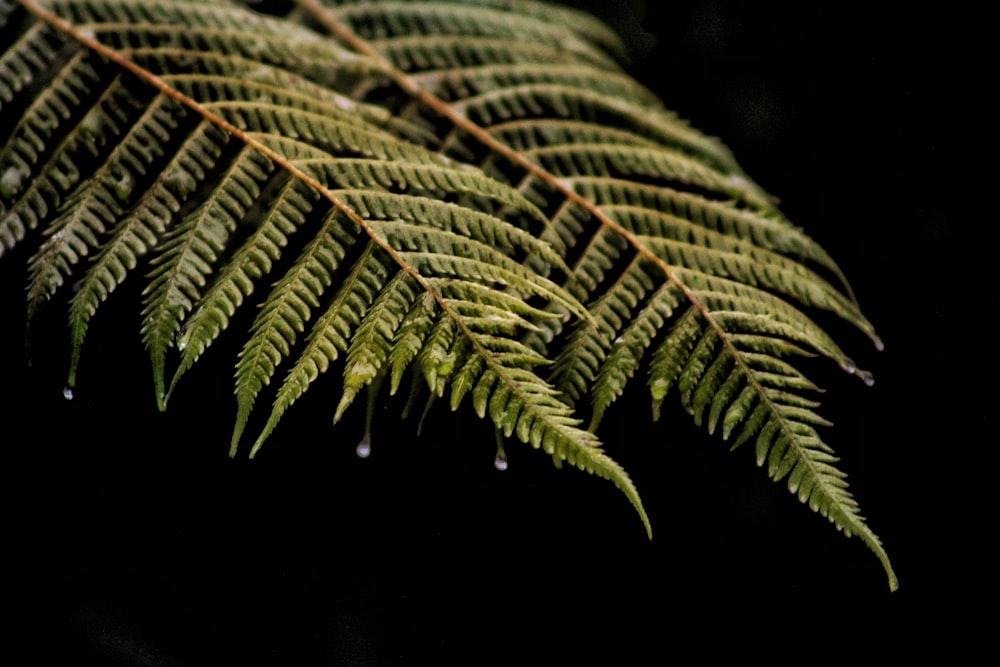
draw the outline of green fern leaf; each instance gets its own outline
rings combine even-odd
[[[896,579],[879,538],[868,528],[819,429],[828,427],[814,399],[818,387],[794,365],[804,357],[826,359],[870,382],[809,313],[845,321],[882,346],[842,272],[821,247],[783,217],[772,198],[749,179],[722,143],[691,128],[619,68],[623,45],[608,28],[581,13],[530,0],[404,1],[300,0],[282,16],[265,16],[237,3],[184,0],[0,0],[0,115],[14,122],[0,131],[0,255],[38,234],[41,238],[29,261],[29,316],[69,281],[79,286],[70,303],[70,386],[75,384],[87,326],[124,280],[144,281],[141,335],[150,357],[155,395],[161,409],[190,368],[224,335],[243,336],[235,372],[236,418],[230,450],[234,455],[256,404],[279,372],[284,373],[250,455],[254,457],[296,401],[331,368],[341,372],[338,420],[367,386],[371,402],[384,376],[394,394],[409,373],[416,387],[456,409],[466,402],[501,433],[612,482],[626,494],[649,532],[650,521],[628,474],[604,452],[597,432],[603,418],[638,376],[646,378],[656,420],[666,397],[674,390],[696,423],[738,445],[753,441],[758,465],[846,534],[858,536],[879,556],[894,589]],[[247,332],[232,326],[249,304],[258,307]]]
[[[220,256],[224,252],[239,219],[243,218],[260,193],[260,184],[268,177],[269,167],[256,152],[245,148],[227,170],[219,177],[217,186],[199,207],[166,234],[159,253],[151,262],[154,268],[148,277],[150,281],[145,290],[146,297],[142,332],[153,363],[154,385],[161,409],[165,407],[164,375],[167,350],[174,346],[184,320],[194,307],[209,281]],[[190,189],[194,190],[194,175],[186,173]]]

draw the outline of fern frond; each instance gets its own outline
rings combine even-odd
[[[595,407],[595,423],[635,373],[645,352],[651,350],[651,389],[656,407],[672,385],[680,384],[682,400],[701,421],[707,409],[713,427],[731,399],[739,407],[729,415],[730,424],[748,400],[738,378],[731,378],[727,363],[757,374],[759,388],[773,381],[783,393],[796,396],[814,387],[779,357],[801,349],[818,351],[868,380],[825,335],[801,335],[795,328],[817,329],[791,305],[825,309],[853,323],[881,345],[837,267],[812,241],[784,222],[770,198],[741,173],[724,148],[692,131],[647,99],[614,99],[600,92],[615,68],[572,51],[557,62],[580,68],[556,83],[539,67],[531,68],[530,50],[515,48],[513,57],[495,56],[484,45],[482,27],[467,27],[449,13],[455,8],[447,3],[357,4],[338,2],[331,7],[310,1],[302,3],[326,29],[367,54],[384,56],[399,87],[453,123],[454,130],[443,145],[452,155],[479,160],[489,175],[515,183],[539,208],[553,213],[545,238],[571,256],[576,295],[590,302],[597,321],[596,331],[585,331],[582,325],[561,340],[558,319],[545,338],[558,346],[553,378],[572,398],[590,394]],[[811,445],[796,428],[819,420],[805,399],[796,398],[772,412],[786,421],[786,439],[800,438],[795,451],[808,460]],[[835,491],[827,475],[818,506],[849,534],[862,524],[847,495]],[[704,286],[722,279],[736,286],[717,285],[726,294],[760,298],[749,314],[714,309]],[[415,37],[417,16],[451,38],[447,51]],[[894,587],[896,582],[878,542],[867,532],[861,536],[881,557]],[[842,293],[804,263],[813,262],[840,282]],[[455,46],[459,33],[476,40],[476,48]],[[513,77],[503,83],[487,74],[493,67]],[[506,14],[494,17],[496,24],[521,20]],[[543,16],[544,30],[557,29]],[[761,418],[753,414],[747,423],[758,424]]]
[[[604,25],[566,9],[527,0],[418,1],[299,0],[285,17],[265,16],[232,2],[102,0],[0,1],[0,122],[0,169],[0,255],[37,233],[42,239],[29,262],[29,315],[71,280],[80,287],[70,301],[72,386],[89,322],[123,281],[145,272],[141,329],[160,406],[248,303],[259,306],[236,363],[236,420],[230,449],[234,454],[256,404],[283,364],[289,364],[250,456],[254,456],[293,404],[330,368],[341,370],[338,420],[361,390],[388,376],[394,393],[406,374],[455,410],[466,400],[501,432],[617,484],[650,530],[648,518],[629,475],[605,453],[596,432],[605,413],[644,370],[655,414],[673,389],[696,423],[739,444],[754,441],[758,463],[796,496],[874,550],[896,587],[885,550],[864,522],[820,430],[829,424],[817,413],[816,387],[795,365],[804,355],[825,358],[871,382],[808,313],[816,310],[851,324],[882,346],[841,271],[821,247],[780,215],[772,198],[746,177],[724,144],[692,128],[621,71],[622,43]],[[580,428],[589,401],[591,429]]]
[[[214,271],[219,258],[226,249],[231,235],[260,194],[262,185],[271,171],[270,166],[256,151],[244,148],[218,180],[217,185],[200,206],[166,234],[158,254],[151,262],[154,268],[148,277],[150,281],[144,291],[146,296],[142,329],[144,341],[152,360],[156,395],[163,410],[165,398],[164,384],[165,360],[168,349],[174,347],[183,322],[199,300]],[[187,173],[192,191],[195,175]]]
[[[770,207],[769,198],[761,193],[755,185],[737,175],[719,170],[703,160],[693,158],[680,151],[665,147],[649,148],[631,145],[573,143],[568,145],[548,146],[524,152],[526,156],[534,161],[543,169],[569,188],[576,176],[595,177],[613,177],[625,180],[639,180],[669,187],[675,183],[704,190],[719,198],[732,198],[751,206],[765,209]]]
[[[767,473],[775,482],[786,478],[789,491],[848,535],[857,534],[879,558],[890,577],[890,587],[894,589],[897,583],[882,543],[865,523],[856,501],[847,489],[846,476],[834,465],[838,460],[815,427],[831,425],[813,410],[819,404],[801,397],[802,391],[817,391],[817,387],[794,367],[779,357],[801,352],[780,338],[761,334],[758,318],[740,313],[728,315],[713,312],[711,327],[692,309],[666,339],[657,354],[650,371],[662,392],[665,384],[676,382],[683,404],[700,425],[707,409],[709,431],[723,419],[725,439],[737,432],[734,448],[754,438],[758,466],[766,466]],[[677,352],[682,350],[684,361],[678,373]],[[736,333],[720,334],[716,326]]]
[[[268,383],[281,359],[287,356],[299,333],[303,331],[314,309],[318,308],[324,292],[332,283],[341,261],[355,241],[351,223],[338,211],[331,211],[326,217],[319,232],[270,293],[252,327],[250,339],[241,351],[236,374],[236,390],[238,411],[231,449],[233,456],[258,393]],[[374,292],[382,288],[376,281]]]
[[[575,191],[597,205],[625,205],[672,215],[723,235],[744,241],[756,247],[769,250],[813,264],[835,276],[846,293],[854,300],[854,296],[846,277],[826,251],[800,229],[792,226],[779,212],[770,208],[760,211],[738,206],[732,201],[721,201],[710,199],[698,194],[617,179],[596,177],[586,178],[573,178],[572,186]]]
[[[315,206],[318,195],[301,183],[281,176],[268,207],[261,213],[249,238],[234,252],[227,265],[219,271],[216,278],[203,294],[195,309],[184,322],[177,345],[182,354],[167,395],[173,391],[180,379],[225,329],[236,311],[255,290],[255,282],[270,273],[290,238],[303,225]],[[260,166],[270,174],[273,165],[266,160]],[[258,198],[263,191],[262,184],[253,192]]]
[[[102,243],[100,251],[86,271],[71,302],[70,321],[73,348],[68,383],[69,388],[74,386],[81,349],[89,322],[99,306],[148,252],[156,245],[183,205],[183,200],[193,191],[196,180],[203,179],[214,164],[213,157],[225,141],[225,136],[210,125],[201,125],[184,142],[174,157],[146,190],[137,196],[142,182],[148,179],[154,161],[162,157],[159,150],[148,145],[157,146],[165,142],[176,128],[179,110],[169,99],[163,104],[150,107],[157,112],[144,116],[137,127],[136,137],[140,142],[119,153],[120,158],[112,160],[110,169],[95,186],[94,198],[117,218],[109,238]]]
[[[410,307],[417,296],[417,287],[406,272],[398,272],[380,293],[360,324],[348,350],[344,373],[343,393],[335,411],[334,420],[338,421],[353,401],[358,392],[373,381],[387,361],[393,342]]]
[[[29,280],[28,293],[29,315],[40,305],[50,298],[72,272],[75,265],[100,245],[100,239],[117,214],[118,204],[100,190],[100,183],[106,179],[113,161],[108,159],[110,147],[117,139],[124,147],[119,153],[130,151],[127,145],[140,141],[139,123],[126,133],[126,125],[135,122],[134,116],[140,109],[136,101],[134,88],[119,78],[107,91],[81,122],[81,131],[69,135],[52,153],[51,157],[34,173],[31,184],[9,209],[6,220],[32,230],[54,210],[65,211],[44,231],[47,237],[29,262]],[[107,160],[96,172],[87,176],[85,159],[102,159]],[[90,179],[90,188],[84,182]],[[10,145],[17,146],[17,139]]]
[[[82,171],[64,150],[57,150],[51,159],[40,165],[45,151],[54,134],[60,131],[69,107],[91,97],[100,78],[92,58],[83,52],[73,56],[63,68],[66,84],[48,89],[31,101],[12,131],[10,139],[0,154],[0,160],[7,166],[0,178],[0,196],[10,203],[3,209],[4,221],[0,237],[4,239],[0,252],[13,248],[15,242],[23,239],[25,233],[36,228],[39,216],[46,216],[51,200],[59,201],[72,186],[82,178]],[[110,134],[121,129],[111,118],[100,119],[101,107],[97,108],[87,122],[98,129],[97,135]],[[22,39],[3,58],[16,61],[19,55],[26,60],[35,55],[34,48],[44,48]],[[12,87],[31,79],[35,74],[24,72],[11,82]],[[5,65],[0,64],[0,69],[24,66],[16,62]],[[29,53],[19,54],[18,47],[29,49]],[[76,151],[83,149],[82,142],[77,140]],[[128,96],[123,96],[122,102],[127,103]]]
[[[593,409],[592,428],[596,428],[606,410],[622,393],[626,384],[639,367],[643,356],[664,324],[670,320],[683,297],[681,292],[674,284],[667,284],[660,287],[640,312],[631,315],[631,323],[616,336],[611,351],[605,350],[606,358],[595,357],[594,362],[600,362],[600,369],[593,384]]]
[[[657,127],[657,121],[663,122],[663,130],[668,126],[666,118],[636,119],[631,109],[613,101],[622,98],[654,104],[659,102],[650,91],[620,71],[597,71],[588,67],[572,64],[554,64],[550,58],[539,62],[495,64],[488,69],[476,67],[461,67],[458,61],[449,69],[438,68],[414,75],[413,80],[443,100],[456,99],[468,101],[458,108],[473,108],[483,105],[494,90],[508,91],[507,101],[494,99],[490,106],[496,107],[511,103],[518,98],[535,98],[533,106],[540,104],[564,111],[564,115],[575,120],[586,120],[586,116],[599,117],[602,113],[612,115],[619,113],[632,117],[635,127]],[[566,113],[572,105],[577,114]],[[582,95],[582,90],[590,90],[590,94]]]
[[[738,168],[729,151],[698,133],[661,108],[645,106],[632,95],[627,103],[615,94],[623,93],[601,83],[607,79],[595,73],[588,76],[581,73],[575,86],[550,83],[550,74],[544,70],[525,74],[531,83],[512,85],[452,102],[451,108],[477,124],[489,127],[505,120],[516,118],[521,122],[533,118],[543,118],[545,123],[562,119],[572,119],[596,126],[613,127],[649,139],[662,148],[671,148],[681,153],[698,157],[699,167],[707,164],[724,172],[736,172]],[[617,162],[627,161],[651,166],[660,154],[636,153],[619,156]],[[645,166],[646,171],[668,171],[665,167]],[[592,86],[607,90],[594,92]],[[605,143],[601,147],[608,149],[612,145]]]
[[[829,311],[856,326],[874,341],[878,340],[873,327],[863,315],[856,303],[797,260],[727,235],[709,230],[682,218],[643,208],[608,206],[600,208],[603,213],[639,238],[644,245],[669,264],[706,274],[730,278],[741,284],[758,286],[804,305]]]
[[[565,23],[567,15],[580,16],[565,9],[539,3],[506,3],[472,2],[468,3],[402,2],[390,7],[377,3],[331,2],[322,9],[325,17],[352,28],[364,40],[399,39],[418,35],[435,39],[456,35],[466,38],[488,37],[509,42],[522,41],[547,45],[594,65],[617,69],[617,62],[604,50],[603,45],[621,43],[606,29],[598,29],[592,20],[583,20],[582,25],[591,27],[583,37]],[[604,43],[601,47],[590,41],[595,36]]]

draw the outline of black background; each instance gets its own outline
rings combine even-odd
[[[140,287],[125,285],[95,318],[85,347],[76,399],[61,398],[68,357],[63,296],[36,317],[31,368],[24,354],[23,291],[27,246],[0,261],[0,371],[6,487],[18,576],[36,603],[25,616],[41,633],[34,650],[58,664],[191,665],[266,663],[287,665],[481,662],[483,658],[618,656],[614,664],[657,663],[679,657],[811,651],[820,656],[860,646],[877,653],[948,642],[964,646],[948,621],[962,617],[961,596],[986,596],[977,541],[953,503],[975,500],[964,488],[990,487],[977,431],[989,422],[959,378],[963,368],[986,369],[972,354],[974,318],[961,304],[959,245],[958,204],[968,168],[954,149],[982,141],[970,116],[945,114],[964,99],[958,17],[875,14],[864,6],[725,2],[591,3],[624,31],[638,52],[633,72],[685,118],[729,144],[748,173],[782,201],[782,210],[838,259],[887,347],[879,354],[859,332],[825,320],[843,348],[877,378],[872,388],[825,363],[809,372],[827,390],[822,413],[836,423],[825,438],[837,450],[863,512],[892,557],[902,588],[890,595],[878,560],[857,539],[847,539],[755,469],[750,448],[734,451],[699,432],[677,406],[652,426],[643,392],[627,393],[600,431],[609,451],[633,475],[654,525],[651,543],[631,507],[612,485],[571,470],[555,471],[547,457],[518,444],[508,443],[509,471],[493,470],[493,433],[468,410],[431,412],[418,438],[415,422],[398,420],[400,400],[389,400],[376,419],[373,455],[365,461],[353,455],[363,424],[360,404],[334,429],[335,377],[318,386],[295,407],[255,461],[226,456],[235,406],[230,382],[238,342],[225,340],[184,380],[166,414],[155,410],[147,361],[138,335]],[[995,309],[995,295],[979,305]]]

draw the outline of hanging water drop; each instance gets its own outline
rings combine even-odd
[[[369,457],[371,453],[371,443],[369,438],[365,437],[359,443],[356,448],[356,455],[360,458],[365,459]]]
[[[63,398],[69,401],[73,400],[74,396],[73,388],[68,385],[63,389]]]
[[[499,471],[504,471],[508,469],[508,462],[504,448],[501,435],[498,428],[496,431],[496,455],[494,461],[494,467]]]

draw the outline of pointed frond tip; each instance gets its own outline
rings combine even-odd
[[[521,441],[552,456],[557,465],[565,461],[580,469],[610,481],[624,493],[640,516],[649,538],[652,539],[652,527],[635,485],[624,469],[603,451],[600,441],[595,434],[579,428],[579,420],[574,418],[571,410],[560,400],[553,388],[529,371],[513,369],[496,369],[496,363],[484,370],[475,381],[463,382],[455,381],[451,403],[453,409],[457,407],[467,392],[471,392],[473,407],[481,417],[489,416],[498,430],[507,438],[514,434]]]
[[[762,327],[756,318],[707,318],[691,307],[677,320],[653,354],[649,382],[656,412],[665,395],[675,387],[682,403],[697,423],[712,432],[721,424],[724,440],[735,436],[732,449],[753,441],[757,462],[775,482],[787,478],[788,491],[847,535],[857,535],[876,555],[884,566],[892,591],[899,585],[882,544],[865,522],[847,486],[846,475],[835,466],[837,458],[815,429],[831,425],[814,410],[820,405],[806,395],[819,389],[783,357],[808,354],[798,343],[784,328]]]

